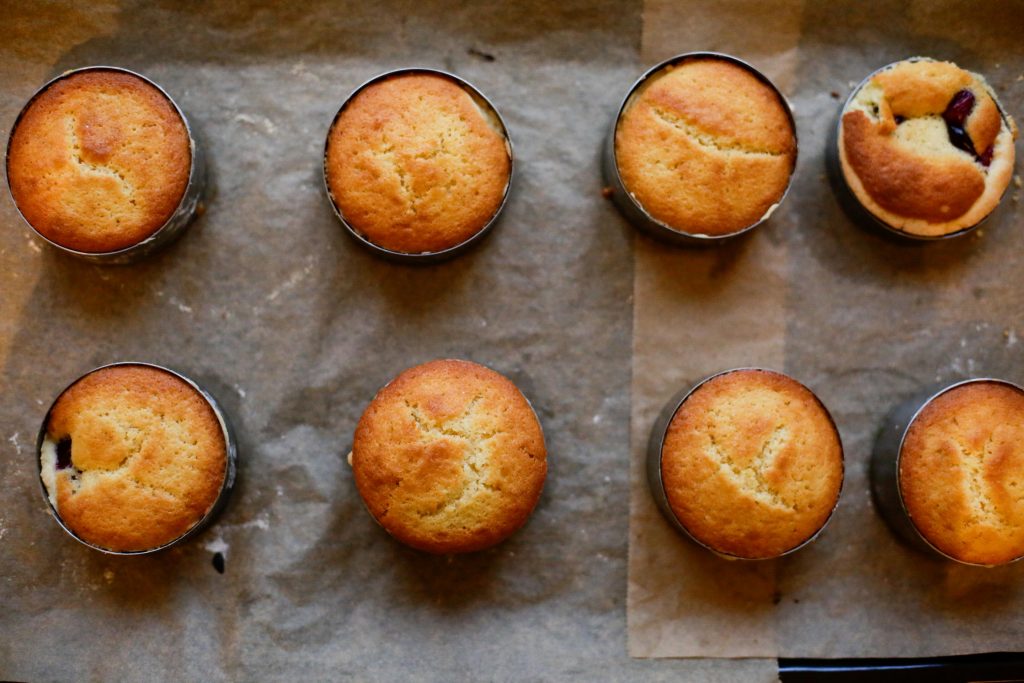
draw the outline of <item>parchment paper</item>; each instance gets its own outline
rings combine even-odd
[[[70,260],[32,241],[5,192],[0,207],[0,548],[0,679],[11,680],[680,680],[774,679],[775,662],[631,661],[625,650],[625,612],[632,261],[629,230],[600,194],[599,148],[621,90],[639,70],[640,6],[638,2],[310,2],[296,3],[1,4],[0,127],[6,133],[26,98],[49,77],[69,68],[103,62],[140,70],[164,86],[190,115],[210,154],[210,191],[207,214],[171,248],[133,267],[103,268]],[[76,544],[49,518],[38,486],[33,441],[46,407],[64,385],[95,365],[134,358],[173,366],[207,386],[233,416],[241,444],[239,484],[223,518],[194,542],[149,558],[110,558]],[[357,417],[378,388],[406,366],[444,355],[471,358],[510,375],[538,408],[548,440],[551,473],[540,505],[525,530],[492,551],[452,559],[426,556],[393,543],[365,514],[344,461]],[[365,252],[341,231],[323,194],[320,156],[327,127],[340,102],[356,85],[386,69],[413,64],[453,69],[495,101],[512,131],[518,173],[502,223],[478,249],[442,266],[418,268],[389,265]],[[216,551],[227,557],[223,576],[210,563]]]
[[[635,243],[631,506],[628,610],[630,654],[637,657],[796,657],[919,656],[1019,649],[1024,641],[1024,565],[990,570],[967,568],[931,559],[898,543],[871,506],[867,470],[874,435],[886,410],[918,389],[975,375],[1024,380],[1018,336],[1024,333],[1020,255],[1024,240],[1019,181],[989,222],[973,236],[940,244],[903,245],[861,230],[842,212],[826,176],[823,152],[842,97],[871,70],[898,59],[919,54],[952,60],[986,75],[1010,113],[1024,114],[1024,60],[1019,48],[1024,3],[965,4],[950,2],[717,3],[713,13],[694,3],[649,0],[645,6],[642,56],[646,65],[697,48],[725,51],[749,60],[776,81],[795,107],[800,144],[795,183],[788,198],[769,224],[735,245],[711,251],[677,250],[637,237]],[[778,562],[732,563],[708,555],[673,532],[652,503],[642,465],[650,427],[662,406],[677,390],[723,368],[758,365],[784,370],[812,387],[830,409],[841,431],[846,452],[846,479],[840,507],[827,530],[813,545]]]

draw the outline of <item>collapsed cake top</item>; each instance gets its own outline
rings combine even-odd
[[[895,228],[922,235],[944,235],[976,224],[994,208],[1009,181],[1014,155],[1014,131],[1003,115],[984,79],[949,62],[920,59],[900,62],[877,73],[855,93],[843,112],[840,150],[846,176],[855,193],[870,210]]]

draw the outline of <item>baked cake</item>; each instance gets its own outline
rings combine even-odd
[[[680,523],[698,542],[723,555],[747,559],[773,558],[796,548],[814,536],[825,525],[838,501],[843,478],[843,451],[838,433],[826,409],[809,389],[785,375],[767,370],[745,369],[719,374],[699,386],[678,408],[667,429],[661,453],[662,480],[668,503]]]
[[[1014,165],[1016,126],[1001,110],[992,90],[982,77],[950,63],[919,58],[896,63],[877,72],[852,95],[842,114],[839,137],[840,162],[846,183],[861,204],[886,225],[913,236],[936,237],[952,234],[975,226],[995,209],[1010,181]]]
[[[959,561],[985,565],[1004,564],[1024,555],[1024,392],[1013,386],[999,382],[981,381],[956,386],[933,399],[918,414],[907,431],[900,452],[898,478],[901,497],[912,522],[922,536],[938,550]]]
[[[524,525],[538,501],[546,474],[546,450],[541,427],[529,403],[511,381],[484,366],[461,360],[436,360],[404,371],[377,394],[360,419],[355,434],[351,459],[356,485],[370,513],[393,537],[413,547],[437,554],[471,552],[497,544]]]
[[[731,61],[714,57],[693,57],[669,66],[646,80],[629,98],[616,125],[614,151],[619,174],[625,188],[652,218],[679,232],[694,235],[724,236],[741,231],[765,218],[778,205],[786,191],[796,161],[796,136],[786,105],[775,90],[748,69]]]
[[[119,251],[144,241],[160,229],[175,212],[185,192],[191,171],[191,142],[186,126],[176,108],[160,90],[138,76],[114,70],[79,71],[50,84],[27,105],[11,135],[7,160],[8,179],[15,202],[28,223],[49,241],[79,252],[100,253]]]
[[[218,499],[227,471],[227,451],[221,424],[207,400],[195,388],[171,373],[150,366],[124,365],[102,368],[86,375],[61,394],[49,413],[40,455],[41,477],[55,512],[70,531],[87,543],[115,552],[136,552],[158,548],[178,539],[204,518]]]
[[[386,77],[363,88],[345,104],[329,131],[325,159],[325,174],[332,201],[349,226],[373,244],[388,250],[408,254],[439,252],[464,243],[488,225],[502,205],[510,181],[511,156],[504,130],[491,108],[452,79],[439,74],[414,72]]]

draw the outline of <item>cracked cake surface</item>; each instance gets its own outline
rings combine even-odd
[[[995,209],[1011,179],[1015,156],[1014,142],[1017,132],[1011,117],[1002,114],[992,90],[982,77],[948,62],[919,58],[901,61],[876,73],[852,95],[842,114],[839,139],[839,156],[844,177],[853,194],[868,211],[895,229],[917,236],[938,237],[973,227]]]
[[[73,74],[50,85],[31,102],[14,129],[8,152],[7,169],[12,193],[20,211],[34,228],[51,241],[74,250],[93,253],[117,251],[139,243],[155,233],[173,214],[185,192],[191,168],[191,146],[186,126],[170,101],[157,88],[135,76],[120,72],[99,70]]]
[[[1024,555],[1024,394],[1014,387],[996,382],[975,382],[949,389],[927,404],[909,427],[900,452],[899,477],[900,491],[905,507],[918,531],[934,546],[951,557],[966,562],[989,565],[1006,563]]]
[[[351,460],[357,488],[371,514],[392,536],[411,546],[433,553],[473,552],[497,544],[524,525],[538,501],[547,471],[545,445],[541,427],[529,403],[511,381],[494,371],[469,361],[439,360],[407,369],[381,390],[366,409],[356,429]]]
[[[129,365],[98,369],[79,380],[60,396],[50,413],[40,457],[41,476],[51,502],[62,521],[77,536],[94,545],[117,552],[143,551],[160,547],[182,536],[205,516],[217,500],[227,472],[227,451],[220,423],[206,399],[190,385],[170,373],[152,367]]]
[[[747,559],[773,558],[802,544],[826,523],[838,499],[843,479],[843,451],[837,431],[827,411],[806,387],[783,374],[762,370],[738,370],[716,376],[698,387],[683,403],[670,421],[662,449],[662,478],[668,502],[680,523],[699,541],[719,553]]]
[[[629,99],[615,128],[615,152],[619,173],[626,189],[653,218],[682,233],[718,236],[738,232],[761,220],[778,204],[786,190],[796,159],[796,137],[785,105],[774,90],[744,67],[723,59],[708,57],[687,59],[647,79]]]
[[[324,168],[332,200],[350,225],[372,243],[392,251],[407,253],[438,252],[463,243],[485,227],[501,206],[510,180],[511,161],[508,143],[493,112],[452,79],[437,74],[408,73],[391,76],[367,86],[347,103],[329,131]]]

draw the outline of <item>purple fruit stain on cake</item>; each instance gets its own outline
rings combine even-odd
[[[71,454],[71,441],[70,437],[65,437],[58,442],[56,448],[56,470],[63,470],[72,467]]]
[[[986,151],[980,155],[979,160],[985,167],[988,167],[991,163],[994,151],[994,145],[990,145]]]
[[[975,97],[970,90],[964,89],[956,93],[941,116],[946,123],[951,144],[973,156],[986,167],[991,163],[992,153],[991,147],[980,155],[976,151],[972,141],[965,129],[965,123],[975,105]]]
[[[958,126],[962,128],[967,118],[973,109],[975,102],[975,97],[971,91],[964,89],[956,93],[944,112],[943,117],[947,124]]]

